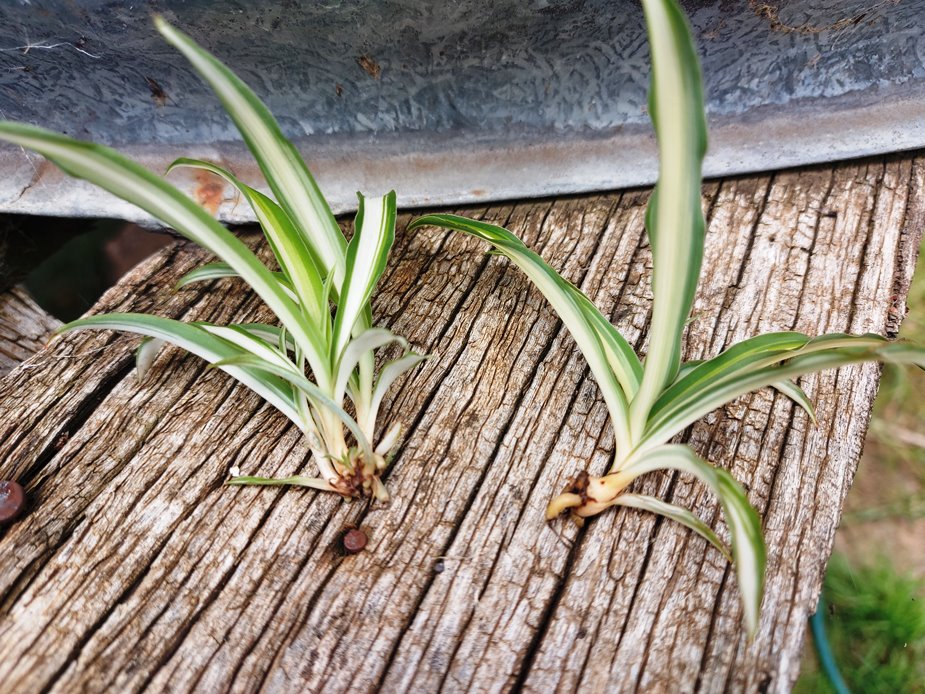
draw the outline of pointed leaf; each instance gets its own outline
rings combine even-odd
[[[360,317],[368,308],[372,292],[385,268],[389,252],[394,241],[396,210],[396,195],[393,191],[384,196],[366,199],[360,194],[360,206],[356,217],[355,232],[347,249],[346,272],[341,290],[333,331],[333,353],[336,363],[340,358]]]
[[[197,325],[145,314],[125,313],[111,313],[91,316],[76,320],[61,327],[60,332],[84,329],[105,329],[131,332],[172,343],[204,359],[214,365],[222,360],[247,354],[237,346],[209,333]],[[262,397],[300,427],[304,426],[297,411],[291,387],[283,380],[260,370],[249,368],[247,364],[239,366],[221,366],[223,370]]]
[[[178,158],[168,168],[167,173],[177,168],[193,168],[207,171],[221,177],[238,190],[252,208],[284,275],[295,292],[299,302],[316,326],[322,326],[323,321],[331,321],[323,288],[323,276],[311,249],[282,208],[270,198],[240,181],[228,171],[208,162],[186,158]]]
[[[231,366],[246,367],[253,370],[262,371],[278,376],[306,394],[317,407],[325,409],[335,415],[348,429],[353,434],[368,460],[374,460],[373,450],[367,438],[353,418],[315,384],[303,375],[292,369],[259,358],[251,354],[242,353],[214,363],[214,366],[222,367]]]
[[[429,358],[429,356],[410,352],[400,358],[387,362],[381,370],[373,392],[364,426],[367,431],[374,432],[378,411],[384,397],[394,382],[403,374]]]
[[[212,262],[196,268],[182,276],[175,285],[175,290],[179,290],[193,283],[229,278],[240,278],[239,274],[227,263],[219,262]],[[272,274],[288,297],[297,303],[298,298],[292,289],[288,279],[282,272],[273,272]]]
[[[636,368],[629,364],[622,368],[619,357],[632,353],[631,349],[606,350],[602,341],[600,324],[596,318],[589,317],[593,305],[577,288],[562,277],[509,231],[497,226],[449,214],[433,214],[419,218],[409,225],[408,231],[430,225],[465,233],[486,241],[520,268],[544,295],[572,335],[585,357],[601,389],[613,423],[618,451],[627,452],[630,448],[627,397],[621,383],[632,384]],[[614,331],[608,335],[615,340],[618,333]],[[623,369],[616,372],[614,366]]]
[[[649,95],[649,111],[656,133],[659,151],[659,178],[647,209],[646,224],[653,251],[653,288],[654,300],[645,370],[639,391],[631,404],[631,423],[634,436],[641,434],[651,407],[665,386],[673,381],[679,367],[681,339],[693,301],[702,261],[705,223],[701,207],[701,167],[706,148],[706,124],[699,62],[686,19],[675,2],[663,0],[642,0],[648,32],[652,68]]]
[[[787,358],[781,363],[743,372],[730,377],[706,383],[700,391],[666,403],[650,421],[644,436],[638,443],[634,456],[661,444],[713,410],[751,391],[807,374],[855,363],[878,361],[925,366],[925,348],[905,343],[889,343],[881,338],[879,342],[871,340],[869,336],[859,336],[855,338],[858,347],[821,347]],[[832,340],[830,344],[844,344],[852,342],[840,335],[838,341]],[[880,346],[866,346],[873,343]]]
[[[766,558],[765,546],[761,531],[760,517],[750,504],[742,487],[724,470],[714,467],[695,454],[689,447],[682,445],[664,445],[650,451],[622,470],[636,476],[662,469],[671,469],[689,473],[709,487],[719,499],[731,537],[734,562],[749,636],[753,638],[757,630],[764,585]]]
[[[808,414],[811,420],[814,425],[818,424],[813,404],[805,392],[796,384],[788,380],[784,380],[770,384],[771,387],[792,400]]]
[[[311,363],[313,372],[326,388],[330,385],[330,366],[325,358],[326,349],[322,339],[303,317],[299,309],[273,275],[240,240],[215,220],[199,205],[161,178],[110,148],[79,141],[36,127],[0,121],[0,138],[38,152],[72,176],[84,179],[143,209],[189,239],[209,250],[231,266],[257,293],[291,332]]]
[[[323,479],[304,476],[293,476],[285,478],[271,478],[252,476],[236,476],[226,481],[225,484],[231,486],[241,486],[245,485],[256,486],[279,486],[286,485],[307,487],[325,491],[339,491]]]
[[[160,350],[165,344],[165,340],[149,337],[144,337],[135,353],[136,363],[136,372],[139,379],[143,379],[147,373]]]
[[[407,349],[408,344],[406,340],[386,329],[380,328],[369,328],[350,341],[344,350],[336,369],[336,378],[334,392],[334,399],[338,401],[342,399],[352,375],[357,366],[362,355],[394,342],[398,343]],[[364,396],[353,391],[352,398],[355,403]],[[372,393],[368,393],[364,395],[368,399]]]
[[[729,549],[706,523],[687,509],[663,501],[654,497],[630,493],[625,493],[620,495],[614,500],[614,504],[638,509],[658,514],[682,524],[700,535],[721,552],[729,562],[733,562],[733,557]]]
[[[326,269],[326,274],[333,273],[338,287],[345,271],[345,239],[315,181],[295,147],[286,139],[274,117],[249,87],[220,62],[159,16],[155,16],[155,25],[168,42],[181,52],[213,90],[234,122],[259,165],[274,195],[300,232],[317,257],[318,265]]]

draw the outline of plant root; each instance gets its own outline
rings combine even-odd
[[[551,521],[567,511],[577,523],[586,518],[598,514],[612,506],[629,485],[634,477],[622,472],[616,472],[600,477],[591,476],[587,471],[582,471],[575,478],[562,492],[549,503],[546,512],[546,519]]]

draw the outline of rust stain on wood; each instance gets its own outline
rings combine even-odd
[[[211,172],[204,170],[199,170],[196,174],[196,184],[194,190],[194,197],[196,201],[207,209],[212,215],[216,215],[219,207],[224,200],[225,196],[225,182],[221,177]]]

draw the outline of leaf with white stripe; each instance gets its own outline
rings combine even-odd
[[[286,331],[276,326],[260,323],[243,323],[230,325],[237,327],[272,345],[274,345],[283,353],[288,354],[295,351],[295,345],[291,338]]]
[[[139,207],[189,239],[211,251],[236,271],[265,302],[292,334],[309,361],[316,376],[328,388],[331,384],[331,368],[326,357],[326,345],[267,267],[262,264],[246,245],[209,215],[205,210],[162,178],[108,147],[80,141],[37,127],[9,122],[0,122],[0,138],[37,152],[57,165],[69,175],[86,180]]]
[[[631,448],[629,430],[627,397],[620,382],[632,383],[636,369],[628,355],[632,350],[628,348],[605,349],[599,322],[588,316],[597,310],[580,291],[560,275],[510,231],[494,225],[449,214],[431,214],[414,220],[408,227],[409,231],[428,225],[465,233],[486,241],[520,268],[547,299],[570,332],[584,355],[601,389],[613,423],[618,451],[624,455]],[[614,331],[608,336],[617,342],[625,340]],[[630,363],[621,367],[624,358]],[[619,379],[614,367],[621,370]]]
[[[155,15],[154,19],[156,27],[166,40],[183,54],[199,74],[210,86],[235,124],[258,163],[272,191],[315,254],[319,265],[334,276],[338,287],[345,271],[345,255],[346,241],[329,207],[312,175],[296,149],[283,134],[275,118],[250,88],[219,61],[200,47],[186,35],[169,24],[162,17]]]
[[[323,275],[310,248],[283,209],[270,198],[240,181],[228,171],[216,165],[204,161],[180,157],[168,167],[167,173],[177,168],[192,168],[207,171],[221,177],[238,190],[251,207],[277,260],[290,287],[295,291],[299,302],[315,325],[324,333],[326,324],[331,322],[323,285]]]
[[[687,509],[663,501],[655,497],[630,493],[620,494],[612,504],[646,511],[660,515],[675,521],[699,534],[719,550],[728,561],[733,562],[733,557],[730,550],[726,545],[704,521]]]
[[[371,295],[385,268],[389,252],[394,241],[396,213],[396,196],[393,190],[384,196],[366,198],[359,196],[359,209],[356,216],[355,231],[347,250],[347,268],[340,294],[334,325],[332,344],[334,361],[338,362],[362,314],[368,310]]]
[[[408,352],[400,358],[387,362],[380,371],[372,396],[364,426],[367,431],[373,431],[380,407],[385,395],[397,379],[403,374],[429,358],[427,355],[423,355],[413,352]]]
[[[340,401],[343,397],[349,383],[354,384],[351,388],[351,398],[358,407],[369,407],[367,402],[356,402],[363,397],[363,393],[357,393],[357,378],[352,378],[360,360],[364,354],[371,352],[392,343],[399,343],[403,348],[408,349],[408,344],[405,339],[384,328],[369,328],[350,341],[345,348],[337,365],[334,395],[334,399]]]
[[[637,476],[658,470],[671,469],[689,473],[706,485],[719,499],[732,540],[732,553],[749,637],[756,635],[764,587],[766,552],[761,530],[760,517],[750,504],[742,487],[729,473],[706,462],[685,445],[664,445],[650,451],[625,469],[625,473]]]
[[[297,371],[279,364],[261,359],[252,354],[242,353],[217,362],[213,366],[224,368],[228,366],[244,367],[278,376],[306,394],[317,406],[325,409],[336,416],[355,437],[367,460],[375,460],[373,449],[368,439],[353,418],[337,403],[333,400],[314,383]]]
[[[240,278],[239,274],[227,263],[219,262],[207,263],[184,274],[176,283],[175,289],[179,290],[189,285],[199,282],[210,281],[229,278]],[[281,272],[272,272],[286,294],[294,301],[298,301],[298,298],[293,290],[289,281]]]
[[[818,424],[814,406],[812,402],[802,388],[795,383],[789,380],[783,380],[771,384],[772,388],[789,398],[806,412],[814,425]]]
[[[799,353],[798,350],[811,342],[807,335],[796,332],[777,332],[762,335],[739,342],[713,358],[700,362],[688,370],[685,376],[677,380],[663,392],[650,410],[650,418],[654,418],[668,405],[689,398],[697,398],[706,385],[720,382],[724,379],[732,378],[741,373],[761,367]]]
[[[665,387],[674,380],[680,364],[681,339],[693,302],[702,262],[705,226],[701,205],[701,167],[707,144],[706,122],[699,61],[686,19],[676,3],[662,0],[643,0],[652,65],[649,95],[649,113],[655,129],[659,153],[658,181],[647,208],[646,225],[653,252],[652,287],[654,298],[645,368],[639,390],[631,404],[631,429],[635,438],[642,433],[651,407]]]
[[[198,325],[145,314],[125,313],[111,313],[82,318],[62,326],[59,332],[86,329],[127,331],[174,344],[215,365],[220,362],[242,356],[251,356],[238,346],[210,333]],[[261,369],[250,368],[254,364],[230,365],[219,367],[266,400],[302,429],[303,423],[299,415],[291,386],[281,379]]]
[[[746,371],[731,377],[708,382],[697,392],[667,403],[650,421],[644,436],[637,444],[635,455],[660,445],[710,412],[747,393],[807,374],[852,364],[877,361],[901,364],[911,364],[925,368],[925,348],[905,343],[891,343],[883,339],[875,341],[868,336],[856,336],[857,347],[822,347],[784,359],[781,363]],[[830,343],[842,345],[852,343],[846,336],[841,336]]]
[[[301,486],[326,491],[341,492],[323,479],[304,476],[294,476],[283,478],[272,478],[253,476],[237,476],[231,478],[225,482],[226,485],[233,486],[239,485],[258,486]]]
[[[237,346],[243,350],[263,360],[294,371],[300,373],[294,364],[274,345],[257,336],[252,332],[235,325],[221,326],[204,323],[197,323],[197,325],[207,332],[217,336]]]

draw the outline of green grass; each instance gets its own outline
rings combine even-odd
[[[869,693],[925,693],[925,581],[896,571],[888,558],[868,566],[852,566],[842,554],[834,554],[825,579],[824,594],[828,606],[825,620],[830,642],[841,673],[851,691]],[[835,691],[819,668],[815,658],[805,658],[804,671],[794,691],[803,694],[830,692]]]

